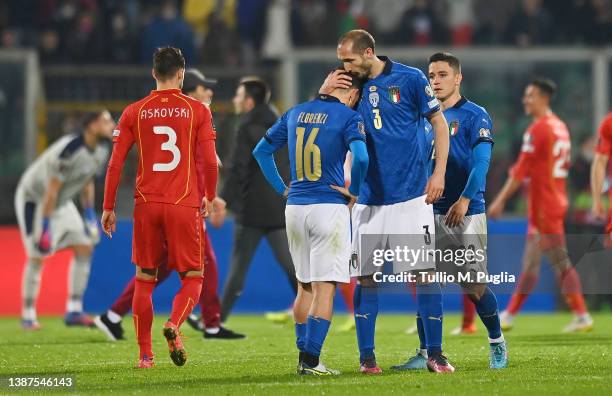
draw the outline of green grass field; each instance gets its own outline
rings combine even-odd
[[[186,345],[190,359],[184,367],[175,367],[170,360],[160,332],[164,317],[158,316],[154,324],[154,345],[157,367],[150,370],[138,370],[133,368],[137,358],[137,348],[130,319],[125,321],[128,341],[111,343],[96,329],[66,329],[59,318],[42,318],[43,331],[27,333],[20,330],[17,319],[0,319],[0,375],[3,379],[0,394],[13,394],[14,390],[7,387],[7,376],[74,376],[77,384],[69,391],[81,394],[100,394],[112,392],[118,394],[282,394],[391,394],[449,394],[456,395],[523,394],[527,391],[533,394],[556,394],[609,395],[612,384],[612,318],[609,313],[595,316],[595,330],[587,334],[561,334],[560,330],[570,319],[569,314],[541,315],[523,315],[517,319],[515,329],[505,335],[509,343],[510,368],[496,372],[488,369],[488,346],[482,324],[477,334],[468,336],[445,336],[445,352],[457,369],[454,374],[438,375],[427,372],[391,372],[388,367],[404,360],[418,344],[416,336],[403,334],[412,319],[397,315],[379,315],[377,331],[377,354],[379,363],[385,372],[382,376],[364,376],[358,373],[358,355],[354,333],[337,333],[332,325],[323,353],[323,361],[330,367],[340,369],[343,375],[332,378],[299,377],[295,375],[296,357],[292,325],[275,325],[258,316],[234,316],[228,326],[248,334],[248,339],[240,341],[206,341],[185,325]],[[458,324],[459,317],[449,314],[445,319],[445,333]],[[338,327],[346,317],[341,315],[334,323]]]

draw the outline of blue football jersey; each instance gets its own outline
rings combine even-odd
[[[266,133],[265,138],[271,145],[278,149],[288,144],[291,173],[291,179],[287,204],[302,205],[322,203],[347,203],[346,197],[329,186],[331,185],[344,186],[344,170],[343,165],[351,142],[355,140],[365,140],[365,126],[360,114],[341,103],[337,98],[327,95],[319,95],[316,99],[297,105],[282,115]]]
[[[369,158],[369,165],[365,181],[361,188],[358,202],[367,205],[387,205],[406,201],[423,195],[427,180],[430,149],[431,145],[425,133],[426,117],[440,109],[439,102],[435,97],[427,79],[421,70],[392,61],[385,57],[380,56],[386,63],[384,70],[380,75],[370,80],[364,85],[358,109],[365,122],[366,130],[366,141]]]
[[[452,107],[443,111],[449,125],[450,141],[450,146],[445,178],[445,189],[442,197],[434,205],[434,214],[445,214],[448,210],[460,197],[467,183],[472,167],[472,149],[478,144],[482,142],[493,144],[492,121],[486,110],[463,97]],[[467,215],[473,215],[485,212],[485,205],[484,194],[486,182],[484,182],[470,202]]]

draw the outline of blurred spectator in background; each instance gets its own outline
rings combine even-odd
[[[506,38],[505,34],[509,18],[514,11],[516,3],[515,1],[499,0],[475,0],[474,5],[475,16],[477,23],[476,31],[474,39],[474,44],[485,44],[489,45],[501,43]]]
[[[542,7],[542,0],[521,0],[520,6],[511,18],[506,35],[507,39],[510,44],[524,47],[524,46],[547,44],[551,42],[551,34],[553,30],[552,18],[547,9]]]
[[[67,52],[67,60],[80,63],[87,62],[97,63],[105,60],[104,45],[106,38],[102,36],[103,33],[96,23],[96,12],[92,9],[85,11],[79,12],[75,20],[75,29],[73,33],[66,36],[65,48]]]
[[[141,61],[149,63],[150,59],[156,48],[170,45],[181,49],[185,57],[187,64],[192,64],[196,61],[195,57],[194,38],[193,34],[189,26],[179,14],[175,1],[171,0],[165,0],[162,4],[157,14],[147,25],[144,30],[141,45]]]
[[[214,13],[209,16],[208,25],[210,29],[204,41],[199,58],[201,63],[208,65],[213,65],[227,67],[238,66],[240,61],[240,47],[236,32],[230,28],[220,13]]]
[[[385,2],[385,6],[381,7],[377,2],[367,2],[366,7],[366,13],[370,19],[370,24],[369,28],[377,32],[376,37],[383,43],[387,45],[393,45],[402,44],[402,38],[397,33],[401,23],[403,15],[407,12],[410,7],[410,1],[400,0],[389,0]],[[338,35],[350,30],[364,27],[352,26],[341,31]]]
[[[454,46],[464,46],[472,44],[474,29],[475,18],[474,9],[474,0],[447,0],[448,20],[451,37],[451,41]]]
[[[129,63],[135,61],[134,56],[137,50],[135,43],[136,36],[130,28],[130,23],[128,14],[122,7],[113,11],[110,15],[109,25],[110,25],[109,33],[107,37],[107,59],[115,63]]]
[[[432,45],[434,42],[445,43],[448,36],[446,27],[442,19],[438,18],[437,13],[442,2],[429,2],[425,0],[414,0],[412,7],[404,14],[402,21],[400,25],[399,35],[402,39],[403,44],[422,46]]]
[[[209,26],[209,18],[216,10],[217,4],[217,0],[184,0],[183,2],[182,13],[185,20],[191,27],[191,28],[194,33],[195,46],[199,48],[203,45],[205,37],[209,33],[211,26]]]
[[[404,45],[494,45],[501,46],[566,45],[605,45],[612,42],[612,0],[268,0],[2,0],[0,4],[0,47],[39,47],[42,62],[65,63],[97,63],[101,62],[128,63],[148,62],[150,54],[157,46],[174,45],[182,48],[188,62],[251,67],[261,63],[261,52],[271,5],[284,1],[290,9],[288,21],[294,46],[326,46],[343,32],[358,28],[367,29],[377,36],[385,46]],[[287,34],[281,29],[275,29],[275,34]]]
[[[254,66],[259,60],[259,54],[266,29],[266,19],[268,0],[239,0],[236,11],[237,19],[237,27],[242,49],[242,61],[245,66]]]

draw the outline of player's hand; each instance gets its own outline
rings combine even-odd
[[[85,229],[86,233],[90,238],[93,244],[96,245],[100,240],[100,231],[95,211],[92,207],[85,209],[84,213],[85,221]]]
[[[319,94],[331,94],[336,88],[346,89],[350,88],[352,79],[342,70],[335,70],[329,74],[323,83],[319,90]]]
[[[112,235],[116,230],[116,216],[114,210],[104,210],[101,220],[102,229],[107,236],[112,239]]]
[[[357,200],[357,196],[352,195],[347,188],[334,185],[330,185],[331,188],[339,192],[345,196],[348,200],[347,205],[349,209],[352,209]]]
[[[43,254],[48,253],[51,249],[51,239],[50,222],[48,218],[44,218],[42,224],[42,231],[39,239],[36,245],[37,249]]]
[[[492,203],[488,208],[487,212],[487,216],[493,219],[497,219],[500,218],[504,210],[505,203],[501,201],[496,199]]]
[[[227,206],[226,201],[219,197],[215,197],[212,202],[213,209],[213,213],[209,214],[209,221],[212,226],[216,228],[221,227],[224,223],[226,216],[227,212],[226,207]]]
[[[455,227],[463,224],[465,217],[469,207],[470,200],[461,196],[449,209],[446,215],[445,220],[445,224],[450,227]]]
[[[425,200],[426,204],[432,204],[438,200],[442,196],[444,189],[445,181],[444,174],[434,172],[428,181],[426,187],[425,192],[427,195]]]
[[[206,197],[204,197],[202,202],[202,206],[200,210],[201,213],[204,218],[206,218],[213,214],[215,212],[215,208],[213,204],[213,201],[209,201]]]
[[[601,200],[599,200],[593,202],[593,206],[592,207],[591,212],[594,218],[598,220],[605,220],[606,216],[606,211],[603,204]]]

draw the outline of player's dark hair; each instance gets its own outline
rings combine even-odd
[[[104,113],[108,110],[104,109],[98,109],[100,110],[91,111],[86,113],[82,118],[82,120],[83,128],[86,129],[94,122],[98,120],[102,115]]]
[[[458,58],[452,54],[448,52],[439,52],[435,53],[429,57],[429,64],[440,61],[448,63],[449,65],[455,72],[460,73],[461,71],[461,64]]]
[[[181,69],[185,69],[185,59],[180,49],[168,46],[159,48],[156,50],[153,56],[153,67],[156,78],[162,82],[172,77]]]
[[[357,29],[344,33],[339,39],[337,44],[341,44],[347,41],[351,41],[353,44],[353,53],[357,53],[362,54],[367,48],[371,48],[375,52],[375,41],[373,37],[370,33],[365,30],[361,29]]]
[[[270,96],[270,91],[268,85],[262,80],[258,78],[254,78],[250,79],[241,81],[240,85],[244,87],[246,96],[252,98],[256,106],[261,104],[268,103]]]
[[[547,96],[551,101],[556,94],[557,88],[556,84],[550,79],[546,78],[535,78],[528,84],[539,88],[540,92]]]

